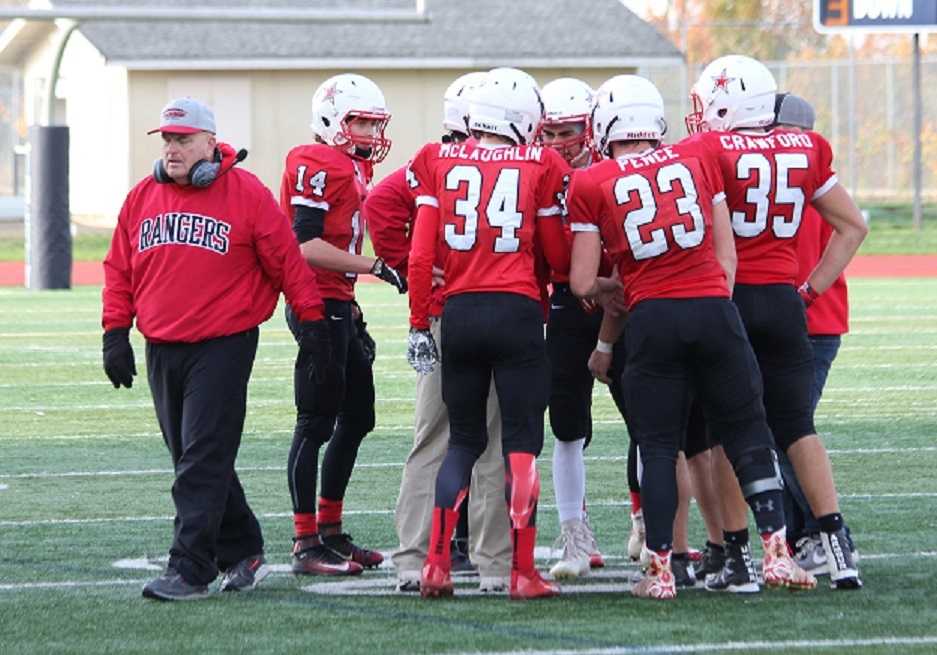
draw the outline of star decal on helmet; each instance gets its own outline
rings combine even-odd
[[[711,77],[714,83],[713,92],[714,93],[719,90],[721,90],[728,94],[729,92],[729,84],[739,78],[729,77],[725,68],[724,68],[718,76]]]
[[[338,83],[336,82],[331,85],[332,86],[326,88],[323,95],[322,102],[328,101],[335,105],[335,98],[337,94],[342,92],[338,88]]]

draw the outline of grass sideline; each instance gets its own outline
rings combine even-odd
[[[463,596],[435,603],[401,595],[369,596],[339,592],[344,581],[272,575],[256,593],[189,604],[156,604],[139,598],[140,585],[154,572],[114,567],[116,561],[163,557],[171,536],[170,461],[159,436],[145,380],[142,340],[133,336],[140,373],[132,390],[113,390],[100,371],[99,287],[83,287],[59,294],[0,288],[0,652],[23,653],[311,652],[368,653],[555,651],[649,648],[646,652],[676,652],[667,646],[749,644],[775,639],[802,640],[800,652],[827,651],[820,641],[861,653],[894,653],[897,648],[883,639],[902,637],[901,653],[933,653],[937,636],[937,581],[932,574],[937,548],[937,447],[937,369],[936,360],[937,280],[858,280],[851,282],[852,330],[834,367],[816,420],[831,451],[844,509],[862,554],[866,589],[858,593],[833,592],[824,586],[812,593],[767,592],[745,599],[697,591],[683,592],[671,605],[637,601],[621,591],[603,593],[596,584],[625,584],[634,568],[622,563],[628,524],[624,478],[625,432],[604,389],[595,394],[595,436],[587,454],[590,515],[610,564],[603,576],[564,586],[567,595],[551,601],[513,604],[502,597]],[[378,428],[364,441],[346,501],[347,527],[359,543],[389,551],[395,544],[392,512],[411,435],[414,377],[404,361],[406,301],[385,285],[361,285],[360,298],[379,348],[376,369]],[[264,527],[270,561],[287,564],[291,525],[285,466],[292,428],[291,369],[295,347],[278,314],[262,330],[239,465],[246,492]],[[539,465],[542,478],[539,546],[548,546],[558,534],[549,473],[553,442],[549,433]],[[388,593],[393,582],[389,572],[367,572],[360,580]],[[700,546],[705,535],[693,509],[691,541]],[[324,584],[331,594],[302,592],[310,583]]]

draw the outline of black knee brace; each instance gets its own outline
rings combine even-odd
[[[771,448],[758,448],[743,453],[731,461],[739,481],[743,496],[747,499],[757,494],[769,491],[779,491],[783,489],[783,484],[776,451]]]

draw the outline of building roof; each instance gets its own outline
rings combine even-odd
[[[133,22],[85,21],[79,29],[108,61],[136,69],[344,68],[462,68],[504,65],[526,66],[591,67],[630,66],[679,61],[683,56],[670,41],[616,0],[426,0],[427,22],[306,23],[186,22],[148,21]],[[158,0],[160,8],[195,6],[278,8],[305,9],[378,9],[415,10],[415,0],[210,0]],[[53,6],[127,6],[120,0],[53,0]]]

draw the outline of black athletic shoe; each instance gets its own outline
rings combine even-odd
[[[707,541],[705,547],[702,551],[700,561],[695,567],[698,580],[705,580],[710,574],[717,574],[723,569],[725,562],[725,550],[723,546]]]
[[[177,601],[198,600],[208,598],[210,594],[207,585],[193,585],[187,582],[178,572],[171,568],[167,568],[166,572],[159,577],[146,583],[142,591],[143,597],[161,601]]]
[[[321,539],[324,546],[338,555],[345,560],[359,564],[362,568],[373,568],[379,566],[383,561],[383,555],[379,552],[365,548],[360,547],[353,543],[352,537],[346,533],[340,533],[329,535],[321,535]]]
[[[677,589],[690,589],[695,587],[697,583],[697,579],[693,564],[687,555],[683,554],[680,558],[673,554],[671,561],[671,567]]]
[[[314,575],[345,576],[358,575],[363,571],[363,567],[356,562],[345,559],[323,544],[319,535],[300,538],[294,538],[291,562],[292,572],[296,575]]]
[[[863,585],[860,578],[851,538],[847,533],[847,529],[844,527],[833,533],[821,532],[820,536],[826,556],[827,565],[830,575],[830,586],[834,589],[847,590],[860,589]]]
[[[451,574],[454,576],[468,576],[477,575],[477,568],[471,561],[468,554],[468,547],[467,540],[461,539],[453,539],[451,547]]]
[[[226,571],[225,575],[220,585],[220,592],[236,592],[253,590],[271,572],[262,553],[242,560]]]
[[[714,591],[738,593],[758,593],[760,589],[751,554],[750,544],[741,545],[725,544],[725,562],[723,568],[718,573],[707,575],[705,582],[706,591]]]

